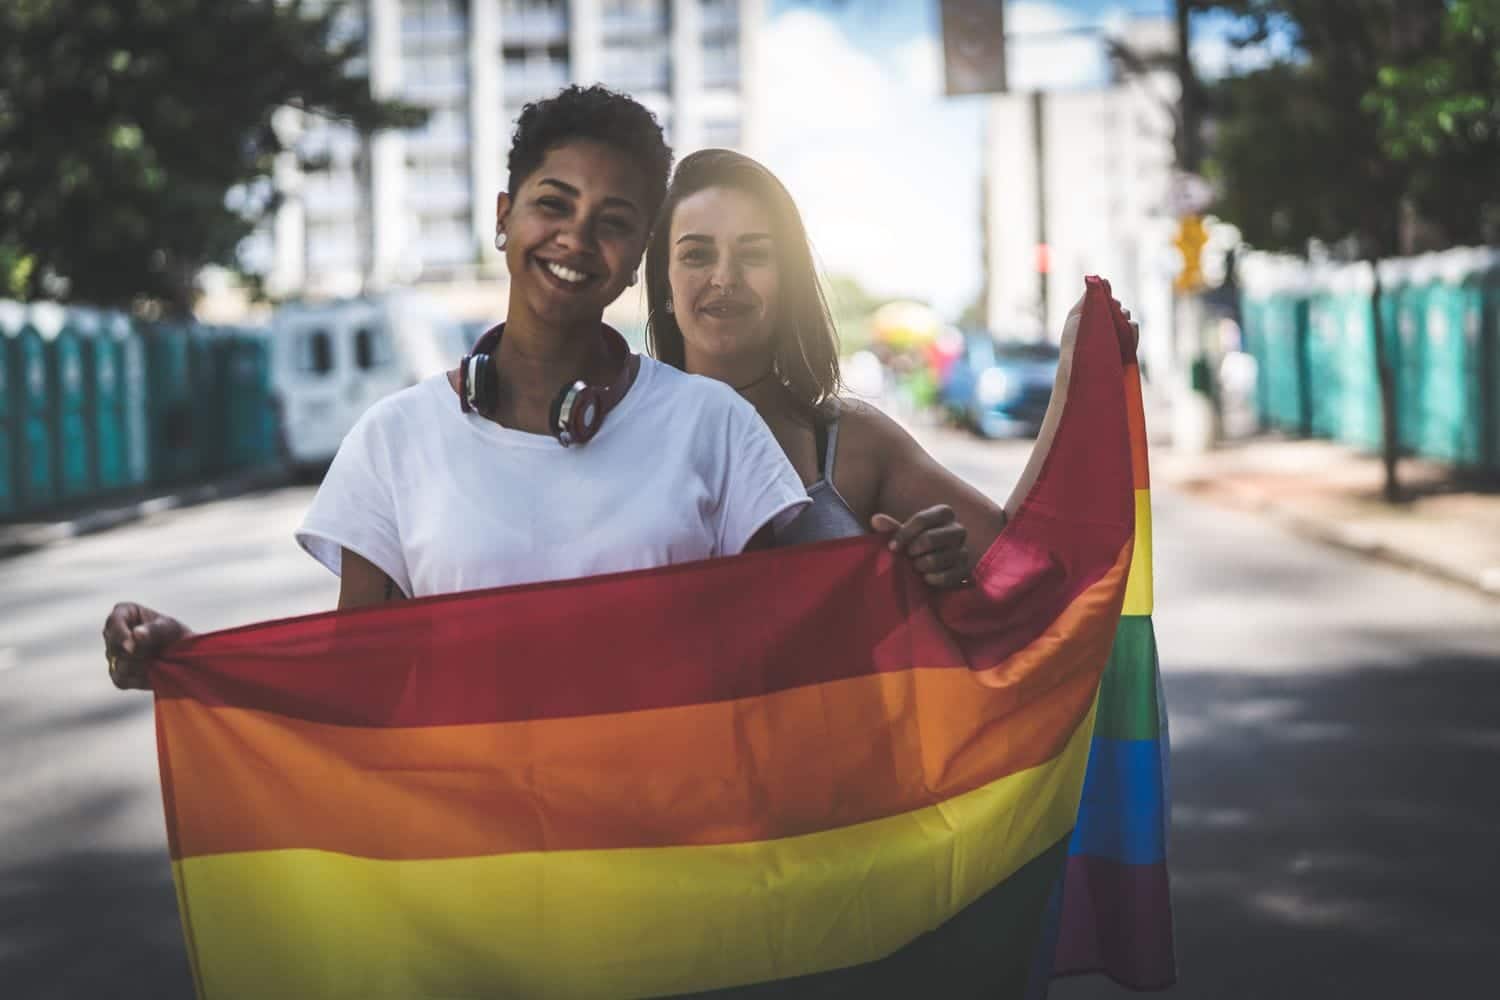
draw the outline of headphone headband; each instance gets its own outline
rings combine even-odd
[[[577,380],[561,388],[549,410],[549,430],[564,447],[585,443],[598,433],[606,416],[624,396],[628,381],[629,346],[617,331],[601,322],[600,331],[607,352],[615,369],[607,385],[597,385]],[[498,350],[504,327],[503,322],[486,331],[459,364],[460,404],[463,412],[492,413],[498,400],[499,386],[491,356]]]

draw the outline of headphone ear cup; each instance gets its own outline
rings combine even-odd
[[[554,434],[564,446],[586,443],[596,434],[602,424],[604,416],[603,401],[605,390],[578,380],[562,389],[554,400],[549,413],[550,425]]]
[[[575,442],[581,444],[588,442],[598,431],[602,425],[605,412],[603,401],[605,390],[601,387],[590,385],[580,391],[574,405],[571,423],[573,427],[572,431]]]
[[[493,412],[498,401],[498,380],[489,354],[473,354],[470,375],[470,389],[472,404],[479,413],[486,415]]]

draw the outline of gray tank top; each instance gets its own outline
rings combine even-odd
[[[826,422],[820,422],[815,426],[821,461],[821,477],[807,489],[812,501],[796,518],[776,533],[775,544],[780,547],[862,535],[866,530],[834,485],[833,479],[838,439],[838,421],[836,417]]]

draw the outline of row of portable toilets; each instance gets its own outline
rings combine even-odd
[[[1397,436],[1403,451],[1463,467],[1500,472],[1500,249],[1463,249],[1383,262],[1380,268],[1382,336],[1395,375]],[[1258,361],[1257,408],[1262,426],[1298,435],[1331,438],[1374,453],[1382,447],[1383,422],[1375,355],[1372,291],[1376,272],[1367,264],[1321,267],[1282,258],[1252,254],[1241,267],[1241,311],[1245,348]]]
[[[190,324],[141,323],[122,313],[42,303],[27,305],[0,301],[0,519],[25,519],[115,496],[277,465],[281,449],[267,336],[261,331]]]

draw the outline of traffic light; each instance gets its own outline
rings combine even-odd
[[[1208,233],[1202,217],[1197,215],[1188,215],[1181,219],[1172,243],[1180,252],[1182,259],[1182,267],[1174,282],[1174,288],[1181,293],[1195,292],[1203,287],[1204,281],[1201,265],[1202,251],[1208,240]]]

